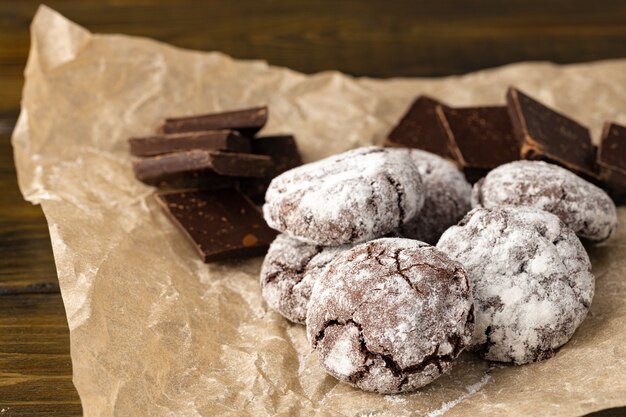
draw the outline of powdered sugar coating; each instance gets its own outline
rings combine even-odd
[[[395,238],[384,238],[361,244],[338,255],[323,272],[314,286],[306,321],[308,338],[319,354],[321,364],[330,374],[343,381],[365,390],[386,393],[406,392],[426,385],[450,369],[454,360],[470,340],[473,327],[473,308],[468,280],[463,267],[432,246],[415,240]]]
[[[472,207],[493,207],[502,205],[529,206],[544,210],[556,215],[580,237],[593,242],[600,242],[608,239],[617,228],[617,215],[615,205],[611,199],[603,190],[561,167],[540,161],[515,161],[501,166],[491,171],[487,176],[476,183],[472,192]]]
[[[349,245],[334,247],[325,247],[309,244],[290,237],[284,234],[279,234],[271,244],[263,263],[260,276],[262,294],[268,305],[289,320],[296,323],[304,324],[312,287],[323,270],[337,254],[350,248]]]
[[[472,188],[464,175],[455,165],[435,154],[417,149],[411,149],[393,148],[397,152],[408,152],[411,159],[415,164],[420,174],[424,188],[424,204],[419,213],[399,228],[398,234],[404,237],[423,241],[435,245],[443,232],[449,227],[455,224],[471,209],[470,198]]]
[[[387,234],[415,215],[423,206],[423,188],[419,173],[407,154],[397,153],[381,147],[366,147],[350,151],[292,169],[273,179],[266,193],[266,203],[263,208],[265,219],[270,227],[310,243],[331,246],[364,241]]]
[[[586,316],[593,297],[595,281],[588,256],[576,235],[553,214],[530,207],[499,207],[487,209],[474,209],[456,226],[451,227],[442,236],[437,247],[464,265],[469,275],[474,299],[476,323],[470,348],[479,352],[486,359],[523,364],[551,357],[556,349],[566,343]]]

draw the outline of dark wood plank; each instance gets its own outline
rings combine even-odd
[[[0,213],[0,315],[0,416],[77,416],[82,414],[80,402],[72,381],[72,372],[69,348],[69,332],[58,284],[47,225],[40,207],[32,205],[23,200],[18,188],[8,130],[0,128]],[[17,114],[2,114],[0,120],[0,127],[14,125]]]
[[[67,1],[50,0],[47,4],[94,32],[118,32],[151,37],[183,47],[204,50],[219,50],[239,58],[267,59],[270,63],[306,72],[339,70],[357,75],[378,76],[427,76],[453,74],[524,60],[549,60],[566,63],[626,56],[626,2],[612,0],[576,1],[480,0],[465,2],[450,0],[431,1],[397,0],[381,2],[301,0],[297,2],[262,0],[196,2],[188,1]],[[21,85],[21,75],[28,47],[27,26],[38,4],[38,0],[0,3],[0,39],[6,39],[0,45],[0,58],[3,62],[0,79],[0,112],[18,102]]]
[[[58,284],[47,225],[40,207],[24,201],[18,189],[12,150],[8,133],[0,133],[0,201],[0,262],[0,296],[15,293],[58,293]],[[0,119],[0,125],[15,124],[15,115],[13,117]]]
[[[63,305],[59,294],[19,294],[0,296],[0,410],[4,410],[2,416],[19,416],[23,415],[36,416],[75,416],[81,414],[80,401],[72,383],[72,372],[69,345],[69,333]]]
[[[0,415],[4,417],[75,417],[82,416],[82,408],[80,404],[74,403],[52,402],[48,403],[28,401],[23,403],[13,403],[4,408],[0,405],[0,412],[4,409],[4,414],[0,414]]]

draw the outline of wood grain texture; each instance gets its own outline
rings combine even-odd
[[[58,293],[59,289],[47,225],[40,208],[24,201],[18,189],[9,135],[3,132],[0,136],[0,192],[0,255],[0,296],[22,293]],[[5,123],[15,123],[14,118]]]
[[[334,1],[221,0],[211,1],[137,0],[52,0],[45,3],[94,32],[121,33],[150,37],[182,47],[203,50],[219,50],[237,58],[260,59],[308,73],[326,70],[338,70],[360,76],[435,76],[461,73],[523,60],[547,60],[564,63],[626,57],[626,2],[619,0],[553,0],[549,2],[534,0],[466,0],[462,1],[390,0],[383,2],[350,0]],[[0,1],[0,191],[0,363],[0,416],[75,416],[81,413],[80,403],[72,385],[67,324],[60,295],[47,227],[40,208],[23,201],[17,187],[9,136],[17,117],[29,42],[28,27],[40,0]]]
[[[0,416],[76,416],[81,414],[80,401],[72,383],[72,377],[69,347],[69,332],[62,302],[59,294],[15,294],[11,295],[0,295]]]
[[[266,59],[271,63],[306,72],[338,70],[356,75],[384,77],[395,76],[431,76],[453,74],[524,60],[550,60],[562,63],[577,62],[626,56],[626,2],[618,0],[552,0],[548,2],[536,0],[483,0],[461,1],[457,0],[323,1],[311,0],[285,1],[267,0],[207,1],[51,1],[47,4],[93,31],[107,33],[118,32],[155,38],[181,47],[204,50],[219,50],[238,58]],[[11,100],[0,100],[0,112],[13,108],[19,99],[22,72],[28,47],[26,28],[40,1],[22,0],[0,2],[0,38],[7,40],[0,45],[1,68],[0,92]]]

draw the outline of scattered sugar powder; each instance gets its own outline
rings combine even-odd
[[[401,395],[385,395],[385,400],[391,403],[398,404],[406,404],[410,401]]]
[[[483,386],[487,384],[491,378],[491,374],[485,374],[478,383],[466,386],[466,391],[468,392],[455,399],[451,401],[442,404],[441,407],[428,413],[425,417],[438,417],[443,415],[449,411],[463,401],[473,395],[480,390]]]

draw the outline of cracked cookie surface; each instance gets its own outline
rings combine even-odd
[[[580,237],[593,242],[600,242],[608,239],[617,228],[617,215],[615,205],[609,196],[601,189],[561,167],[540,161],[515,161],[501,166],[491,171],[487,176],[476,183],[472,191],[472,207],[486,207],[486,208],[506,205],[535,207],[556,215]]]
[[[325,247],[309,244],[290,237],[284,234],[279,234],[271,244],[263,263],[260,276],[262,294],[268,305],[289,320],[296,323],[304,324],[312,288],[321,273],[330,261],[338,254],[350,248],[350,245],[331,247]]]
[[[396,238],[383,238],[359,245],[338,255],[321,274],[313,290],[306,321],[308,339],[319,353],[320,362],[326,371],[340,380],[365,390],[383,393],[396,393],[414,390],[429,383],[451,368],[454,360],[470,340],[473,327],[473,309],[468,279],[463,267],[432,246],[415,240]]]
[[[408,154],[395,152],[379,147],[366,147],[350,151],[292,169],[273,179],[266,193],[266,202],[263,208],[264,217],[270,227],[309,243],[330,246],[366,241],[391,232],[410,219],[420,210],[423,204],[423,187],[419,173]]]
[[[488,209],[480,208],[472,210],[459,224],[448,229],[442,236],[437,247],[462,264],[468,272],[473,294],[476,320],[470,348],[486,359],[521,364],[538,361],[552,356],[556,349],[568,341],[585,318],[593,297],[595,281],[587,253],[575,234],[553,214],[531,207],[498,207]]]
[[[417,149],[401,149],[393,148],[398,152],[408,152],[411,159],[415,164],[420,174],[424,188],[424,204],[419,213],[399,228],[398,234],[404,237],[423,241],[434,245],[445,230],[459,221],[471,208],[470,204],[471,186],[461,171],[451,163],[437,155]]]

